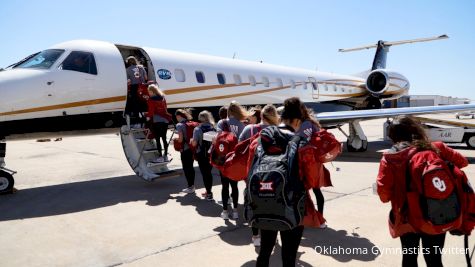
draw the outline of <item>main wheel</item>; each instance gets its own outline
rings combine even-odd
[[[472,149],[474,149],[475,147],[475,135],[472,135],[468,137],[466,141],[467,146]]]
[[[14,179],[12,175],[4,171],[1,171],[0,169],[0,194],[4,194],[11,193],[13,190],[14,183]]]

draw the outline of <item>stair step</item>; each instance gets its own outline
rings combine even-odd
[[[149,162],[147,163],[147,167],[151,168],[152,167],[161,166],[165,166],[171,162],[173,160],[168,160],[170,161],[160,162],[162,163]]]
[[[162,179],[171,178],[180,176],[184,173],[180,170],[168,170],[168,171],[156,173],[159,176],[151,180]]]

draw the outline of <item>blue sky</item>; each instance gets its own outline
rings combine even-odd
[[[475,86],[471,79],[475,76],[475,0],[455,1],[432,0],[416,1],[399,0],[395,1],[345,0],[323,1],[247,1],[152,1],[146,0],[136,1],[110,0],[32,1],[1,1],[0,6],[0,27],[2,35],[0,46],[0,67],[5,67],[34,52],[42,50],[56,43],[74,39],[91,39],[229,57],[236,53],[238,58],[248,60],[262,60],[268,63],[347,74],[356,73],[370,68],[375,50],[370,50],[348,53],[338,53],[337,49],[375,43],[378,39],[392,41],[447,34],[451,37],[446,40],[393,47],[388,55],[388,68],[400,72],[411,80],[411,94],[437,94],[475,99]]]

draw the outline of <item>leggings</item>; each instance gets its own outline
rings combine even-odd
[[[193,165],[193,160],[194,162],[193,155],[191,149],[188,149],[181,152],[181,160],[183,168],[184,173],[189,187],[193,186],[194,184],[195,177],[195,173]]]
[[[317,209],[323,216],[324,201],[324,197],[320,189],[321,188],[313,188],[313,191],[315,195],[317,204]]]
[[[213,182],[213,177],[211,171],[212,171],[212,167],[210,163],[208,158],[202,155],[198,155],[198,162],[201,173],[203,178],[203,182],[206,189],[206,194],[211,194],[212,192],[211,190]]]
[[[427,266],[436,267],[442,267],[442,256],[441,251],[444,246],[445,240],[445,233],[437,235],[431,235],[416,233],[403,234],[400,238],[403,250],[406,248],[407,253],[403,253],[402,264],[403,267],[409,267],[418,266],[417,259],[419,251],[422,251]],[[419,246],[420,240],[422,240],[423,249],[421,250]]]
[[[163,122],[159,122],[157,123],[153,123],[152,128],[152,130],[155,136],[155,141],[156,139],[158,153],[160,157],[164,155],[166,156],[168,154],[168,150],[167,135],[168,124]],[[162,140],[164,148],[164,152],[162,155],[162,147],[160,142],[160,138]]]
[[[231,195],[232,197],[233,203],[233,207],[236,208],[238,207],[238,197],[239,195],[237,181],[230,180],[229,178],[225,177],[220,173],[221,177],[222,189],[222,195],[221,193],[222,198],[223,210],[227,210],[229,197],[229,185],[231,185],[232,191]]]
[[[304,227],[302,226],[298,226],[292,230],[280,231],[281,240],[282,244],[282,267],[294,267],[295,265],[298,248],[300,244],[303,233]],[[278,231],[266,230],[261,229],[261,246],[257,260],[256,267],[265,267],[269,266],[269,260],[276,241]]]

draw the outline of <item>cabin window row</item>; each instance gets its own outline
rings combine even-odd
[[[186,77],[185,73],[183,69],[175,69],[174,72],[175,80],[178,82],[186,82]],[[205,76],[203,71],[195,71],[195,78],[197,83],[205,83],[206,81]],[[241,75],[237,74],[233,74],[233,82],[237,85],[244,84]],[[225,74],[221,73],[217,73],[217,77],[218,83],[222,85],[226,84],[226,78]],[[254,86],[260,83],[256,79],[254,75],[250,75],[247,77],[249,81],[249,85]],[[264,85],[265,87],[269,87],[271,82],[267,76],[262,76],[260,84]],[[279,78],[275,78],[275,84],[279,87],[283,87],[283,80]],[[296,82],[293,80],[289,80],[290,87],[293,89],[297,86]],[[303,83],[304,89],[308,89],[306,83]]]

